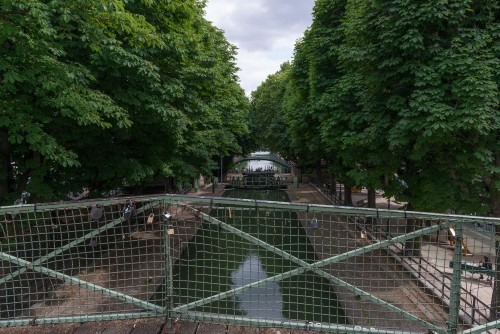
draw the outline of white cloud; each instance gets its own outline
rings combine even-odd
[[[314,0],[209,0],[206,9],[206,18],[224,31],[227,39],[239,48],[237,59],[238,66],[241,70],[239,74],[242,86],[248,95],[269,75],[278,71],[283,62],[292,58],[295,41],[302,37],[305,30],[311,23],[311,16]]]
[[[238,65],[241,69],[239,74],[240,78],[240,83],[242,87],[248,95],[254,90],[266,79],[268,75],[272,74],[278,71],[283,62],[290,59],[291,57],[286,58],[281,53],[279,56],[275,53],[268,53],[260,51],[250,52],[241,50],[238,56]]]

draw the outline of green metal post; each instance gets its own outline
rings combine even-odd
[[[166,227],[166,231],[164,231],[165,235],[165,247],[166,265],[167,263],[166,270],[166,276],[167,280],[166,289],[166,296],[165,311],[168,328],[173,328],[173,323],[171,313],[174,304],[173,301],[173,270],[172,251],[171,246],[170,237],[174,232],[172,226],[169,222]]]
[[[462,268],[461,270],[462,256],[462,249],[463,227],[461,222],[458,222],[456,226],[455,233],[456,231],[455,238],[453,272],[451,280],[450,295],[450,304],[449,313],[448,332],[451,334],[457,334],[458,315],[460,308],[460,300],[461,280]]]
[[[470,329],[466,330],[465,330],[460,334],[478,334],[486,332],[489,330],[494,329],[498,329],[500,325],[500,320],[496,320],[496,321],[489,322],[489,323],[474,327]]]
[[[170,203],[182,205],[182,202],[188,202],[192,201],[204,203],[209,203],[215,201],[219,206],[223,204],[233,206],[269,208],[313,212],[332,213],[340,215],[348,215],[373,217],[382,218],[407,218],[409,214],[417,219],[459,221],[475,221],[479,218],[465,215],[458,215],[440,214],[425,212],[415,212],[381,209],[342,207],[327,205],[297,203],[261,201],[215,197],[190,196],[186,195],[170,194],[152,196],[150,195],[145,196],[123,197],[119,198],[119,201],[112,201],[103,199],[99,200],[83,200],[71,205],[76,208],[81,208],[99,204],[107,205],[115,203],[122,203],[127,200],[140,201],[166,201]],[[29,205],[0,207],[0,214],[11,213],[18,213],[22,212],[27,213],[53,209],[61,209],[61,203],[44,203],[35,205]],[[482,222],[496,225],[500,224],[500,219],[493,217],[480,217]]]

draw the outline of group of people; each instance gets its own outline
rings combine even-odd
[[[280,171],[280,170],[271,166],[269,166],[264,168],[260,167],[256,168],[257,169],[249,168],[244,168],[238,169],[240,168],[235,168],[232,172],[237,174],[240,172],[244,173],[247,172],[270,172],[279,173]]]

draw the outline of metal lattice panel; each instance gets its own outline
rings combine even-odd
[[[488,320],[493,312],[490,307],[497,273],[496,264],[495,226],[499,224],[498,219],[410,212],[271,202],[254,199],[243,200],[166,195],[154,197],[123,198],[85,202],[18,206],[0,208],[5,218],[1,225],[0,282],[0,326],[37,323],[103,320],[112,319],[167,316],[172,319],[207,321],[232,324],[309,329],[330,332],[429,332],[448,333],[456,330],[471,333],[486,331],[499,325]]]

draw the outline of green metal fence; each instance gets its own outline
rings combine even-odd
[[[500,224],[500,219],[477,217],[248,200],[165,195],[153,197],[116,198],[103,200],[17,206],[0,208],[0,216],[5,217],[0,226],[0,326],[11,326],[151,317],[267,327],[290,328],[337,333],[458,333],[494,332],[500,325],[491,306],[499,277],[496,265],[498,248],[495,227]]]

